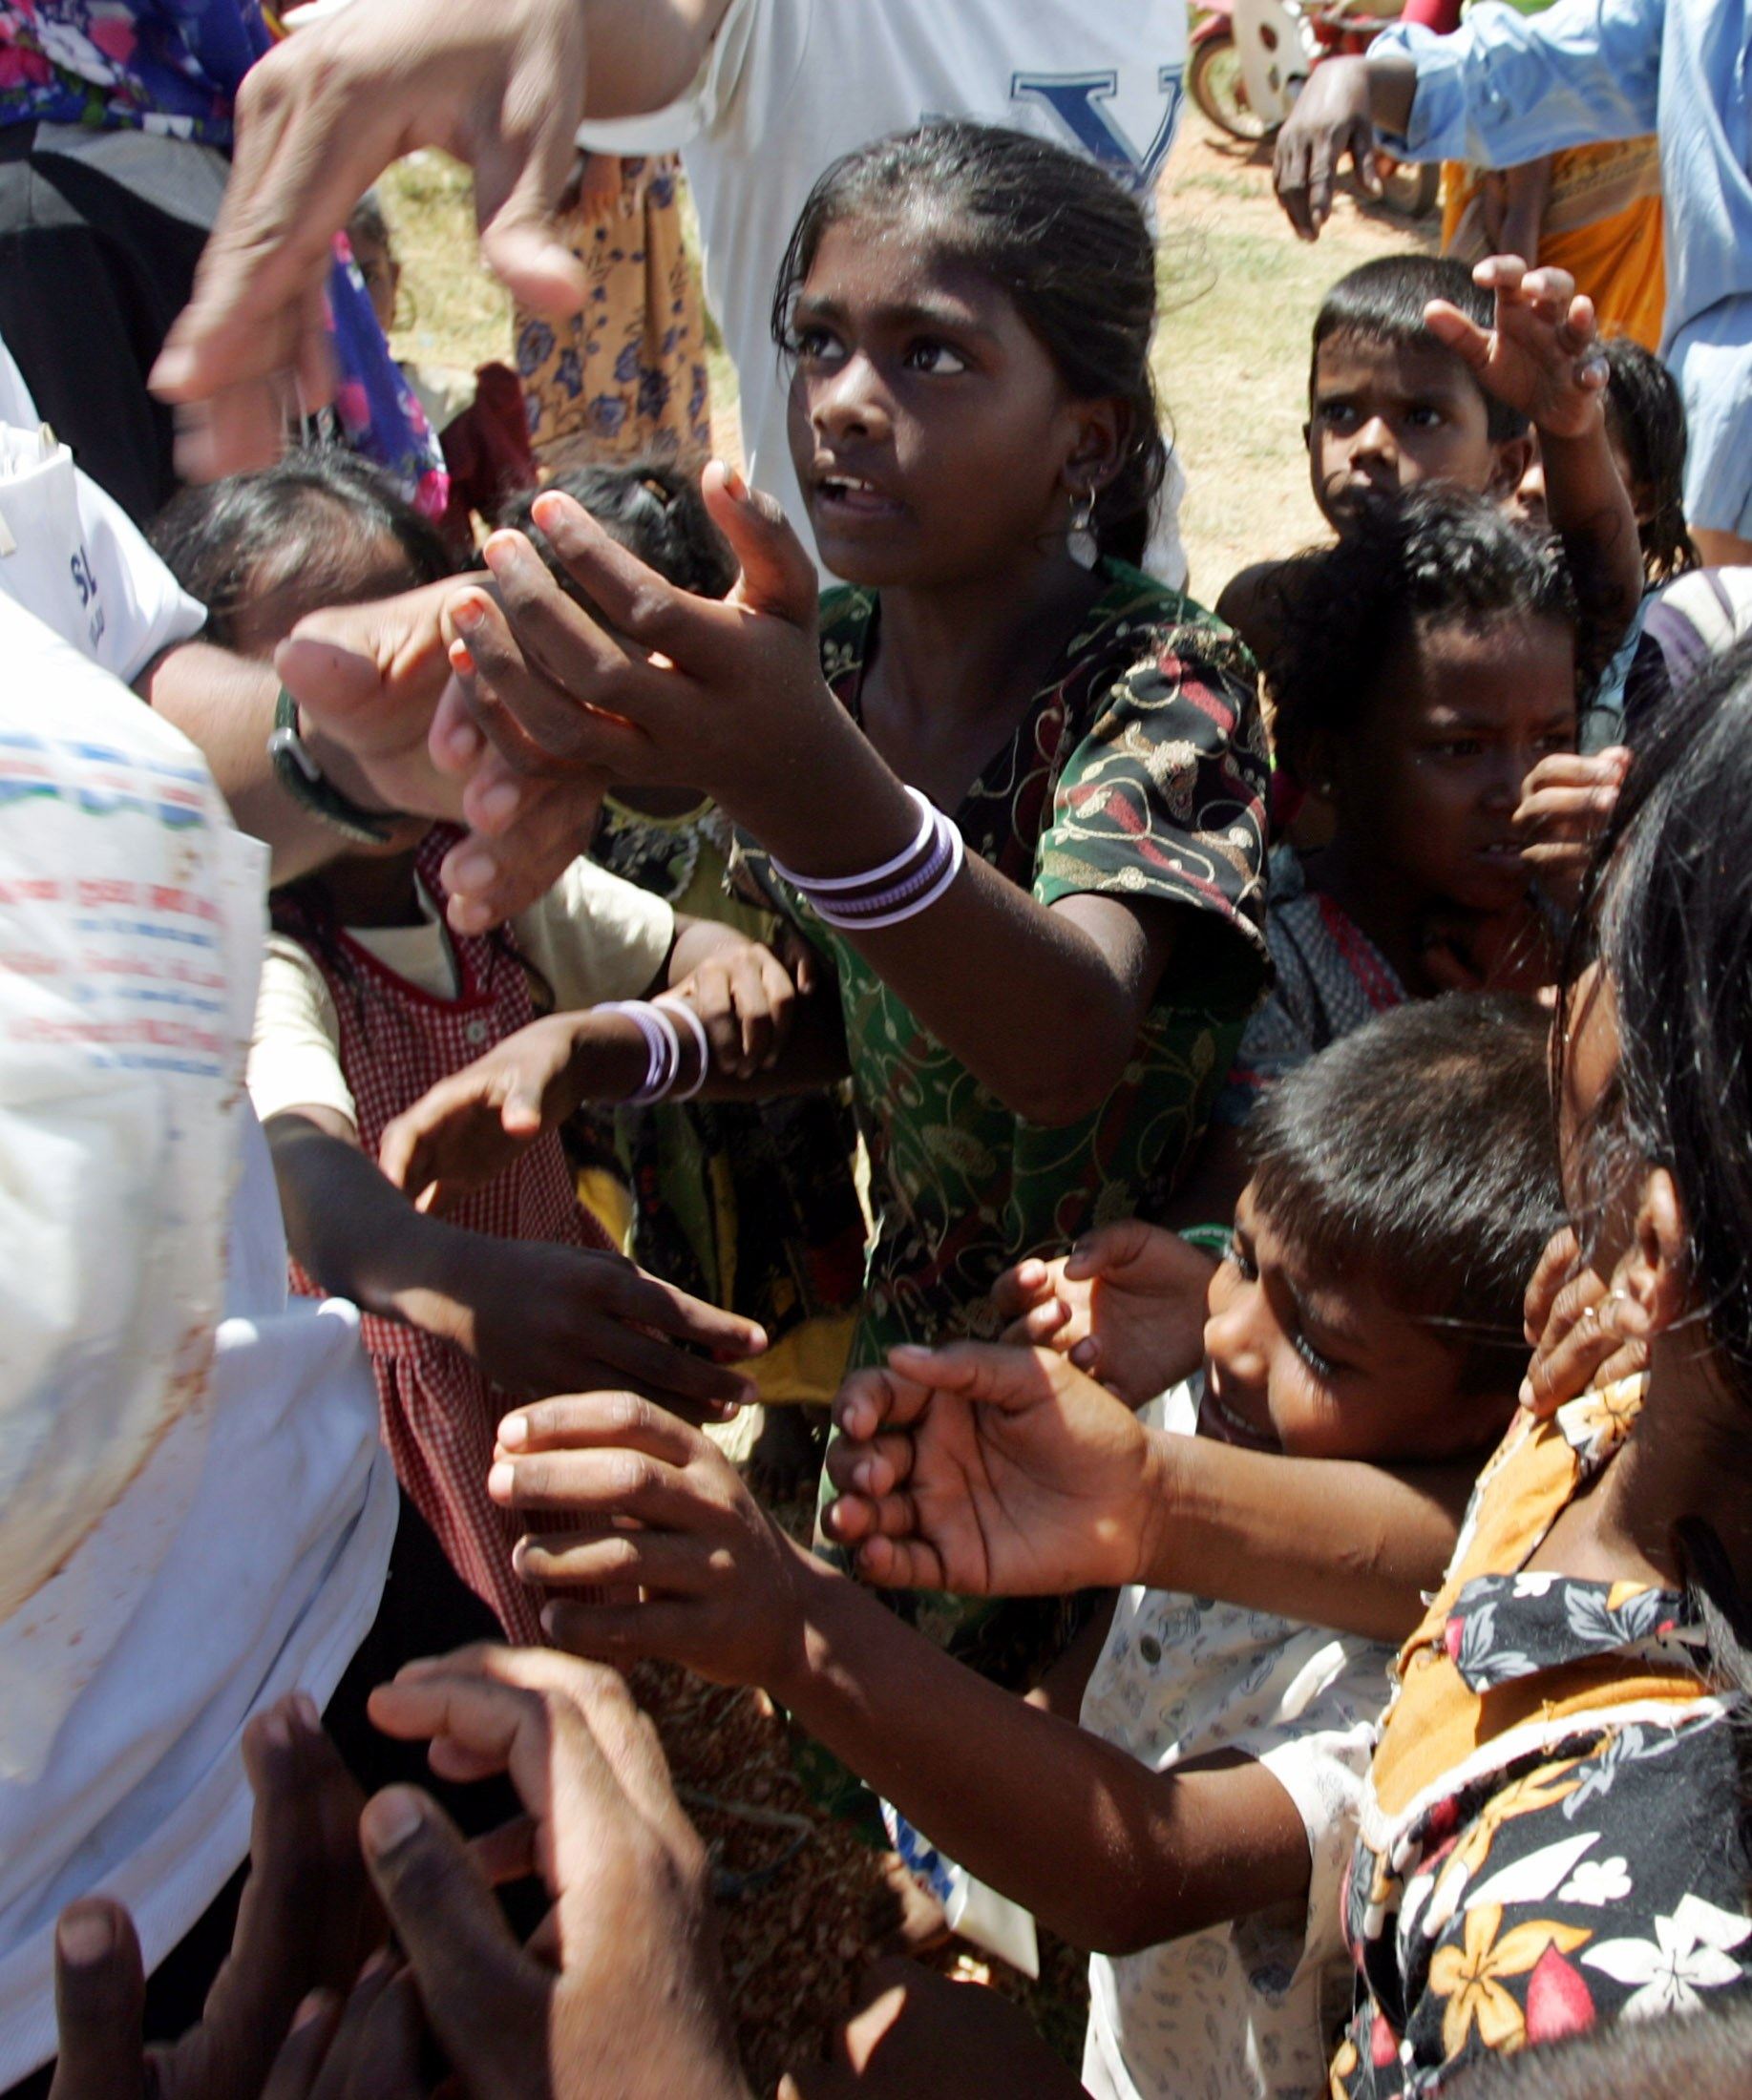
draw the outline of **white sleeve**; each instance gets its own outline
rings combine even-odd
[[[300,1105],[328,1108],[357,1126],[356,1107],[341,1068],[339,1023],[331,995],[319,967],[300,943],[281,934],[267,936],[245,1082],[257,1118],[264,1124],[274,1115]]]
[[[607,1000],[637,998],[649,990],[664,967],[675,939],[675,915],[669,904],[580,856],[544,897],[512,922],[524,956],[546,979],[559,1011],[574,1011]]]
[[[1229,1747],[1255,1757],[1286,1791],[1301,1818],[1310,1849],[1311,1881],[1298,1947],[1277,1949],[1273,1966],[1287,1972],[1303,1964],[1328,1962],[1342,1955],[1341,1893],[1356,1839],[1362,1794],[1388,1693],[1389,1649],[1360,1638],[1309,1634],[1311,1651],[1278,1714],[1271,1723],[1237,1733]],[[1274,1929],[1270,1913],[1250,1922],[1261,1934]],[[1239,1921],[1237,1934],[1250,1927],[1249,1921]]]
[[[0,482],[9,550],[0,553],[0,588],[93,660],[129,684],[163,648],[198,634],[205,623],[205,610],[183,591],[121,507],[76,467],[63,450],[58,462],[42,462],[42,471]],[[0,342],[0,425],[11,433],[9,454],[34,441],[41,423],[18,367]]]

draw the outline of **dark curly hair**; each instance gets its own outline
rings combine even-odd
[[[1293,769],[1305,771],[1310,742],[1322,732],[1342,737],[1356,730],[1372,703],[1390,657],[1419,624],[1479,627],[1508,616],[1574,623],[1573,596],[1567,572],[1550,545],[1530,539],[1487,499],[1445,487],[1425,485],[1360,510],[1354,529],[1336,544],[1298,557],[1282,572],[1280,637],[1266,665],[1274,701],[1277,746]]]
[[[1610,339],[1604,346],[1610,375],[1605,403],[1609,430],[1629,463],[1633,498],[1641,494],[1649,501],[1650,516],[1638,524],[1646,575],[1650,583],[1664,583],[1699,565],[1699,554],[1689,536],[1683,511],[1683,486],[1687,451],[1686,420],[1680,392],[1665,364],[1631,337]]]
[[[1049,355],[1064,384],[1078,400],[1118,399],[1130,412],[1120,469],[1095,498],[1092,527],[1102,554],[1137,563],[1148,544],[1151,509],[1164,478],[1168,454],[1150,356],[1157,305],[1154,242],[1141,207],[1113,178],[1081,155],[1019,132],[963,121],[943,121],[882,138],[835,161],[819,178],[804,205],[781,263],[771,307],[771,334],[782,352],[790,350],[792,308],[829,229],[853,219],[889,220],[917,210],[934,251],[973,267],[1005,291]]]
[[[619,463],[595,462],[559,469],[545,486],[571,497],[620,545],[680,589],[698,596],[722,599],[736,580],[735,557],[707,511],[697,479],[669,459],[650,456]],[[496,523],[525,533],[566,593],[582,601],[583,596],[559,562],[530,513],[541,490],[519,492],[502,511]]]

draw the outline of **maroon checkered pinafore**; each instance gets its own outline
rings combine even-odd
[[[368,1313],[362,1326],[379,1391],[383,1432],[399,1478],[464,1581],[496,1611],[513,1641],[539,1642],[538,1600],[512,1570],[509,1549],[525,1525],[489,1501],[486,1488],[497,1423],[519,1397],[491,1383],[462,1348],[406,1325]],[[537,1018],[528,978],[508,934],[490,937],[450,935],[460,987],[455,999],[440,999],[397,976],[343,931],[331,928],[316,940],[294,913],[276,914],[282,931],[300,940],[325,974],[338,1016],[343,1074],[355,1103],[361,1147],[374,1159],[387,1124],[430,1089]],[[529,1147],[511,1169],[445,1214],[450,1224],[499,1238],[602,1248],[609,1242],[579,1204],[559,1137],[549,1132]],[[437,869],[460,832],[439,826],[422,843],[415,865],[440,913],[446,902]],[[291,1286],[304,1294],[323,1295],[319,1288],[294,1262]]]

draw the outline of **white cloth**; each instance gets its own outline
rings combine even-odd
[[[183,591],[119,505],[77,469],[64,445],[45,451],[38,443],[41,422],[18,368],[0,341],[0,427],[11,427],[10,452],[38,453],[27,472],[0,478],[0,592],[25,606],[93,661],[131,683],[161,650],[200,632],[205,622],[204,609]]]
[[[196,1922],[245,1855],[251,1806],[238,1742],[249,1716],[293,1688],[326,1703],[377,1611],[399,1510],[391,1468],[377,1437],[375,1395],[350,1307],[287,1300],[285,1245],[267,1150],[239,1086],[263,922],[261,849],[225,829],[231,858],[256,880],[227,882],[222,808],[193,746],[44,625],[0,597],[0,851],[25,850],[51,808],[74,833],[0,892],[0,1030],[8,1204],[40,1213],[42,1245],[82,1232],[84,1266],[126,1307],[140,1265],[164,1260],[155,1236],[189,1245],[166,1279],[186,1300],[187,1369],[153,1418],[159,1431],[116,1480],[93,1478],[56,1564],[0,1622],[0,1763],[19,1776],[0,1778],[0,2089],[44,2062],[53,2048],[52,1932],[56,1912],[75,1896],[102,1889],[133,1909],[150,1969]],[[86,1294],[69,1295],[49,1262],[25,1270],[11,1234],[6,1295],[29,1310],[37,1331],[21,1349],[12,1319],[0,1342],[0,1414],[31,1416],[40,1394],[67,1443],[108,1399],[94,1349],[108,1349],[115,1378],[132,1375],[127,1332],[94,1334]],[[60,1095],[81,1097],[82,1120],[71,1124],[46,1076],[16,1058],[18,1026],[43,1011],[35,963],[70,943],[128,972],[92,967],[83,1030],[62,1026]],[[198,1205],[172,1172],[177,1135],[197,1145],[223,1134],[209,1201]],[[41,1130],[69,1133],[59,1172],[20,1179],[16,1160],[34,1117]],[[107,1155],[90,1079],[113,1076],[117,1141]],[[94,1223],[89,1197],[99,1177],[109,1207]],[[171,869],[183,903],[153,882]],[[209,1239],[214,1299],[201,1295]],[[161,974],[142,960],[152,944],[165,956]]]
[[[558,1011],[575,1011],[602,1001],[639,998],[652,988],[674,942],[676,917],[669,904],[580,856],[543,897],[512,922],[521,952],[551,987]],[[260,1120],[300,1105],[326,1107],[357,1124],[354,1102],[341,1070],[339,1019],[323,971],[306,948],[286,935],[270,934],[261,980],[247,1070],[248,1090]],[[437,999],[454,999],[459,981],[449,939],[433,902],[422,888],[423,923],[409,928],[348,929],[350,937],[394,973]]]
[[[1195,1596],[1133,1586],[1121,1591],[1111,1629],[1084,1698],[1081,1725],[1161,1772],[1212,1751],[1235,1750],[1256,1759],[1288,1793],[1308,1833],[1312,1872],[1307,1904],[1262,1912],[1126,1957],[1090,1959],[1091,2009],[1083,2077],[1096,2100],[1289,2100],[1325,2091],[1333,2040],[1348,2003],[1351,1975],[1340,1929],[1340,1889],[1355,1835],[1359,1801],[1387,1694],[1390,1648]],[[1203,1388],[1202,1374],[1151,1404],[1143,1417],[1151,1427],[1193,1433]]]
[[[1100,158],[1147,200],[1172,142],[1182,99],[1188,32],[1185,0],[733,0],[690,95],[663,114],[586,126],[580,136],[607,153],[682,150],[700,220],[707,296],[739,378],[743,444],[750,481],[776,495],[810,544],[786,435],[787,384],[769,332],[769,309],[780,261],[809,190],[833,160],[869,141],[934,116],[966,117],[1028,131]]]

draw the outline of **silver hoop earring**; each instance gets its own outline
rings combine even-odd
[[[1067,536],[1067,550],[1072,560],[1084,570],[1094,570],[1100,558],[1100,551],[1093,528],[1096,499],[1093,491],[1084,491],[1077,498],[1073,506]]]

